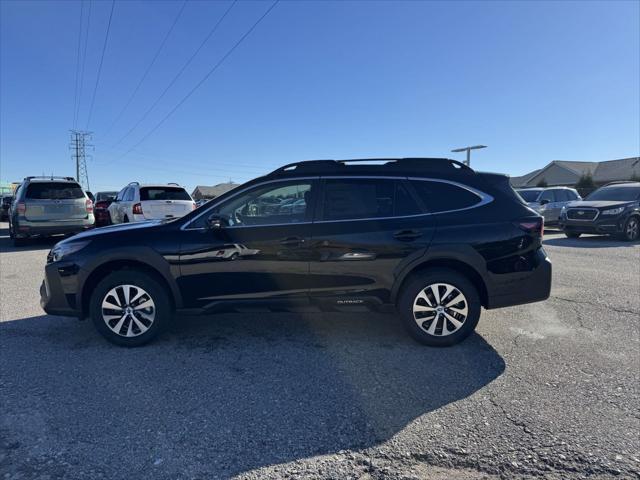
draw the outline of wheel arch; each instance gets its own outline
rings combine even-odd
[[[117,271],[128,270],[142,271],[156,280],[166,289],[172,309],[175,310],[179,305],[179,294],[162,273],[155,267],[143,261],[131,259],[119,259],[107,261],[95,267],[83,282],[80,296],[81,318],[85,318],[89,313],[89,308],[91,293],[98,283],[109,274]]]
[[[488,304],[488,292],[487,285],[478,271],[469,264],[458,259],[444,257],[428,259],[416,265],[405,273],[396,283],[396,285],[392,291],[392,302],[396,304],[403,288],[413,275],[435,268],[446,268],[457,272],[463,275],[471,281],[477,291],[481,301],[482,306],[486,307]]]

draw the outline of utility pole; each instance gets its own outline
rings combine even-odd
[[[454,153],[463,152],[467,151],[466,152],[466,159],[465,164],[470,167],[470,154],[471,150],[481,149],[483,148],[487,148],[486,146],[482,145],[474,145],[476,146],[471,146],[459,148],[451,150],[451,152],[456,152]]]
[[[92,132],[75,130],[71,130],[71,137],[70,150],[72,150],[72,159],[74,159],[76,164],[76,179],[85,190],[90,191],[88,172],[86,161],[87,156],[86,151],[87,148],[93,147],[93,145],[86,143],[86,139],[91,139]]]

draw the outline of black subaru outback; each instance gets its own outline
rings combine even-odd
[[[41,293],[41,305],[47,313],[91,318],[100,333],[115,344],[134,347],[150,341],[166,327],[173,315],[264,308],[278,311],[315,308],[326,311],[397,310],[410,335],[424,344],[441,346],[459,343],[475,329],[482,307],[489,309],[544,300],[550,295],[551,265],[542,247],[543,220],[513,192],[505,175],[478,173],[460,163],[448,159],[404,158],[361,161],[309,161],[288,165],[230,191],[178,220],[112,226],[84,233],[58,243],[49,253]]]

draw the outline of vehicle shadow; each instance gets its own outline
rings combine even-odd
[[[543,245],[580,248],[600,248],[623,247],[632,247],[640,244],[638,241],[630,242],[620,240],[603,235],[584,235],[576,239],[566,237],[546,238],[542,241]]]
[[[31,461],[29,447],[34,441],[21,423],[26,417],[39,419],[39,445],[54,444],[57,451],[66,452],[75,464],[115,477],[126,474],[137,478],[178,478],[186,472],[206,478],[225,478],[261,467],[344,450],[365,448],[384,442],[423,415],[473,394],[502,374],[506,366],[500,355],[476,333],[460,345],[442,349],[423,347],[408,338],[394,316],[378,314],[230,314],[204,318],[182,317],[161,340],[140,349],[115,348],[97,336],[90,323],[48,315],[0,323],[3,369],[18,373],[6,383],[12,390],[4,407],[6,436],[21,447],[9,451],[10,462]],[[122,471],[113,472],[115,462]]]
[[[18,247],[14,246],[13,240],[9,236],[9,232],[8,228],[0,228],[0,252],[23,251],[38,250],[49,249],[56,243],[64,238],[63,236],[58,236],[46,238],[36,238],[28,240],[25,245]]]

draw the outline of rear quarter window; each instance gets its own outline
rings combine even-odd
[[[140,201],[157,200],[182,200],[191,201],[191,198],[184,188],[178,187],[142,187],[140,190]]]
[[[418,181],[412,180],[411,183],[419,197],[431,213],[435,213],[469,208],[480,203],[482,199],[480,196],[464,188],[448,183],[433,181]]]
[[[56,199],[60,200],[65,199],[77,199],[84,198],[84,193],[81,187],[77,184],[65,182],[39,182],[29,184],[27,188],[25,197],[28,199],[43,199]]]

